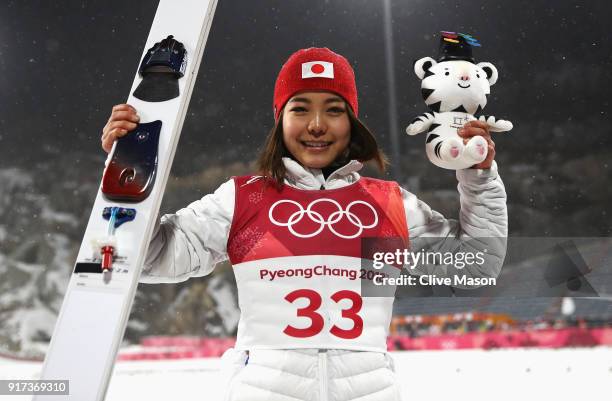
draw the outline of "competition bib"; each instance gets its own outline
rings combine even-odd
[[[265,348],[334,348],[377,351],[386,351],[386,339],[392,311],[393,297],[362,297],[362,283],[374,280],[374,275],[399,276],[398,267],[386,266],[381,270],[372,270],[363,241],[367,238],[400,238],[405,245],[408,237],[405,215],[399,187],[395,183],[363,178],[355,183],[340,189],[317,191],[300,190],[285,185],[280,192],[257,177],[237,177],[236,182],[236,206],[228,243],[228,254],[233,265],[238,288],[239,305],[241,310],[236,348],[241,349]]]

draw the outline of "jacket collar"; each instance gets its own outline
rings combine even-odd
[[[311,190],[319,190],[322,186],[326,189],[330,189],[339,188],[350,184],[356,181],[360,178],[358,171],[363,167],[362,163],[356,160],[352,160],[336,170],[325,179],[321,170],[308,168],[303,166],[296,161],[288,157],[283,157],[282,160],[286,169],[285,183],[297,188]]]

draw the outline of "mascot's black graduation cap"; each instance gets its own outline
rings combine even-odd
[[[457,60],[462,60],[474,63],[476,62],[472,54],[472,47],[481,47],[480,43],[473,37],[467,34],[444,31],[442,31],[440,38],[440,45],[439,49],[438,62]]]

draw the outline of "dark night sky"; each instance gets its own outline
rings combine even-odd
[[[513,132],[496,136],[499,165],[538,160],[553,169],[558,162],[599,152],[609,156],[612,133],[609,92],[612,87],[611,35],[609,23],[612,7],[606,1],[405,1],[393,0],[392,4],[395,66],[401,152],[424,158],[422,139],[402,135],[405,125],[426,109],[420,97],[419,82],[412,70],[413,60],[425,56],[435,56],[440,29],[474,34],[484,46],[475,54],[480,61],[494,62],[501,74],[485,112],[506,117],[516,125]],[[61,158],[103,158],[98,139],[113,104],[125,102],[155,10],[156,1],[114,1],[53,2],[9,1],[0,6],[0,166],[30,167],[45,159],[52,164]],[[389,153],[382,1],[368,0],[256,1],[220,0],[172,171],[176,176],[187,175],[208,166],[242,158],[252,160],[272,122],[271,102],[274,79],[283,61],[298,47],[327,46],[346,56],[354,64],[359,88],[361,117],[371,127]],[[602,172],[611,174],[606,162]]]

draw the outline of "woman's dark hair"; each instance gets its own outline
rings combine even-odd
[[[379,147],[375,138],[371,131],[355,116],[350,106],[346,107],[351,127],[351,134],[348,148],[348,152],[344,152],[338,159],[333,162],[331,166],[337,165],[339,167],[354,159],[364,163],[371,161],[375,162],[380,172],[384,173],[389,163],[387,157]],[[282,122],[284,112],[281,110],[278,120],[267,136],[265,144],[257,160],[257,167],[259,174],[272,179],[278,186],[282,186],[286,170],[282,160],[283,157],[293,157],[284,145]]]

